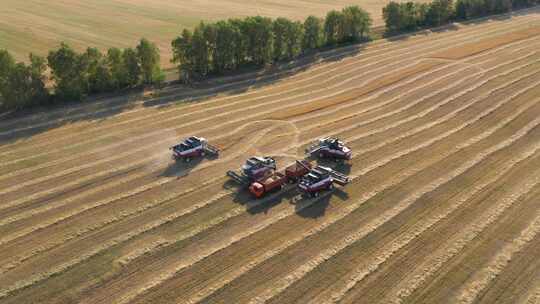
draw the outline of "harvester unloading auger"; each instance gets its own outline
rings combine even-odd
[[[213,146],[208,143],[207,139],[200,137],[192,136],[187,138],[180,143],[169,148],[173,151],[173,159],[178,160],[182,159],[186,162],[190,162],[192,158],[197,157],[203,157],[207,155],[218,156],[220,151],[217,147]]]

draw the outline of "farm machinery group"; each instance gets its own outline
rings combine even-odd
[[[267,156],[254,156],[247,159],[238,171],[230,170],[226,173],[233,181],[246,188],[255,198],[260,198],[270,192],[282,190],[286,184],[297,184],[298,191],[305,197],[317,197],[324,191],[332,190],[335,185],[345,186],[351,180],[348,176],[329,167],[315,164],[306,159],[297,160],[282,170],[277,170],[277,164],[274,158]],[[322,138],[307,147],[306,152],[307,158],[329,159],[341,163],[351,159],[352,153],[351,149],[343,142],[337,138]],[[170,148],[172,149],[174,159],[189,162],[193,157],[218,156],[220,151],[217,147],[210,145],[205,138],[193,136]]]

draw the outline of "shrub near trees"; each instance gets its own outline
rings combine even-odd
[[[314,50],[323,46],[366,40],[372,23],[369,13],[356,6],[346,8],[341,11],[330,11],[324,20],[313,16],[308,16],[303,23],[283,18],[272,19],[265,17],[258,16],[241,19],[231,19],[210,24],[200,23],[193,31],[184,30],[179,37],[172,41],[173,62],[178,64],[181,79],[188,82],[194,79],[202,79],[211,74],[221,74],[227,71],[234,71],[245,66],[260,66],[277,61],[290,60],[307,51]]]

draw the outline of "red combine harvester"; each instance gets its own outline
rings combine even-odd
[[[274,172],[252,182],[249,187],[250,192],[257,198],[263,197],[265,194],[274,190],[281,190],[286,183],[294,183],[297,181],[311,170],[311,164],[304,160],[300,161],[297,161],[293,164],[287,167],[284,172]]]
[[[298,186],[299,191],[305,196],[314,197],[318,197],[321,192],[325,190],[332,190],[335,183],[339,185],[344,186],[350,182],[349,177],[330,168],[321,166],[317,166],[302,178]]]
[[[203,157],[206,155],[219,156],[219,149],[216,147],[209,144],[205,138],[193,136],[187,138],[180,143],[170,148],[173,152],[173,159],[178,160],[182,159],[186,162],[190,162],[192,158],[197,157]]]
[[[309,156],[317,156],[320,158],[329,158],[337,160],[350,160],[352,156],[352,152],[350,148],[345,145],[342,141],[337,138],[322,138],[317,141],[308,147],[305,152]]]

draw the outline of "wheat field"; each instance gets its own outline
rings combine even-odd
[[[469,24],[457,24],[442,30],[322,52],[316,60],[301,60],[292,67],[267,74],[216,80],[213,86],[190,89],[167,87],[159,96],[104,99],[95,103],[75,105],[0,122],[0,303],[514,303],[540,303],[540,10],[536,8]],[[293,186],[258,200],[230,184],[224,173],[239,166],[252,154],[276,156],[280,168],[302,156],[305,145],[322,136],[340,136],[353,150],[353,160],[337,169],[352,176],[351,184],[313,199],[299,199]],[[184,164],[172,162],[168,148],[182,138],[196,133],[222,148],[221,158]]]
[[[350,0],[327,1],[313,0],[294,0],[290,1],[276,0],[254,1],[230,0],[178,0],[174,1],[162,0],[95,0],[91,1],[73,0],[52,1],[40,0],[3,0],[0,9],[0,47],[8,50],[19,60],[27,60],[29,52],[46,56],[48,51],[59,46],[60,42],[65,41],[80,51],[90,46],[105,50],[110,47],[134,47],[140,38],[144,37],[156,43],[161,51],[163,67],[172,67],[171,41],[179,35],[184,28],[192,28],[202,21],[208,22],[236,17],[260,15],[276,18],[281,16],[303,21],[308,15],[325,16],[328,11],[335,9],[339,10],[348,5],[359,5],[372,15],[376,26],[382,25],[382,8],[388,1],[366,0],[361,2]]]

